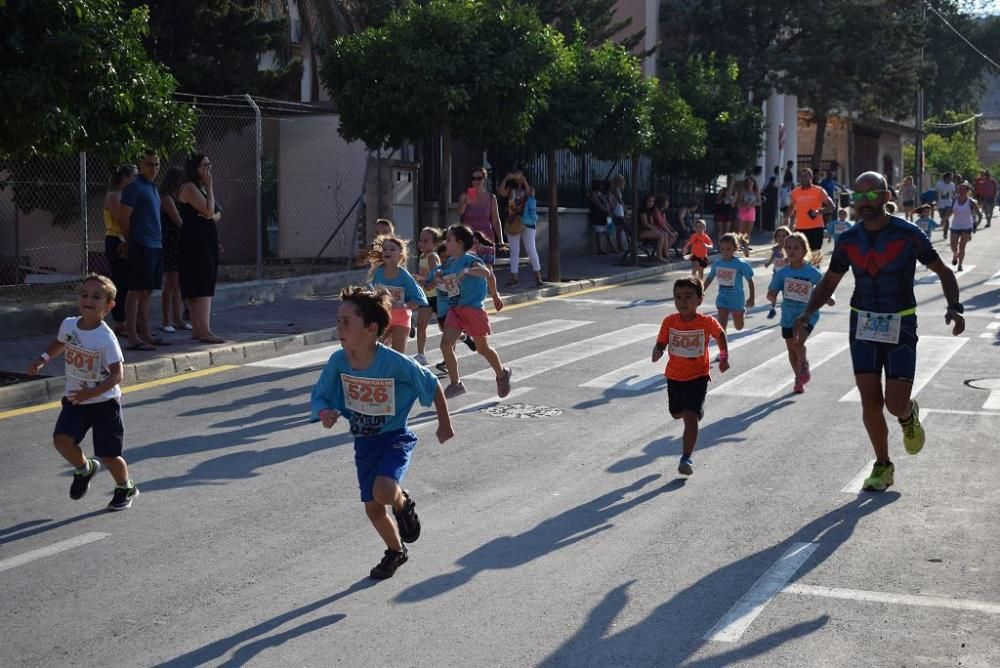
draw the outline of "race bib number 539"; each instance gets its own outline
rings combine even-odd
[[[342,374],[343,389],[347,408],[354,412],[371,416],[388,416],[395,415],[395,402],[394,379],[390,378],[386,379],[358,377]]]

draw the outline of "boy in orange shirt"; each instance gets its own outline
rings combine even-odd
[[[707,225],[703,219],[698,219],[693,226],[695,230],[688,240],[684,247],[683,252],[687,253],[689,248],[691,252],[692,275],[697,277],[699,280],[703,279],[704,270],[708,265],[708,259],[709,251],[713,246],[711,239],[706,233]]]
[[[700,279],[691,277],[677,280],[673,289],[674,301],[677,312],[664,317],[652,354],[652,362],[656,363],[667,349],[669,354],[665,375],[667,379],[669,412],[674,419],[684,419],[683,451],[678,468],[679,473],[690,476],[693,472],[692,454],[697,441],[699,420],[704,416],[703,406],[710,378],[709,337],[716,339],[719,350],[719,371],[724,372],[729,370],[727,337],[720,324],[714,317],[696,311],[703,301],[704,289]]]

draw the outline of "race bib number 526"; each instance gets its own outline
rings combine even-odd
[[[342,374],[343,389],[347,408],[354,412],[371,416],[388,416],[395,415],[395,402],[394,379],[390,378],[386,379],[358,377]]]

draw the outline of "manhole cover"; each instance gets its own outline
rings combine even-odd
[[[481,409],[481,412],[498,417],[506,417],[520,419],[550,417],[561,415],[564,412],[560,409],[544,406],[540,406],[521,403],[513,404],[499,404]]]
[[[964,381],[964,384],[969,387],[975,389],[991,391],[1000,390],[1000,379],[994,378],[983,378],[979,379],[969,379]]]

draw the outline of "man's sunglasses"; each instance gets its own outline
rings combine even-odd
[[[852,192],[851,199],[856,202],[860,202],[865,200],[872,201],[877,200],[881,193],[888,192],[887,190],[872,190],[870,191],[862,192],[856,191]]]

